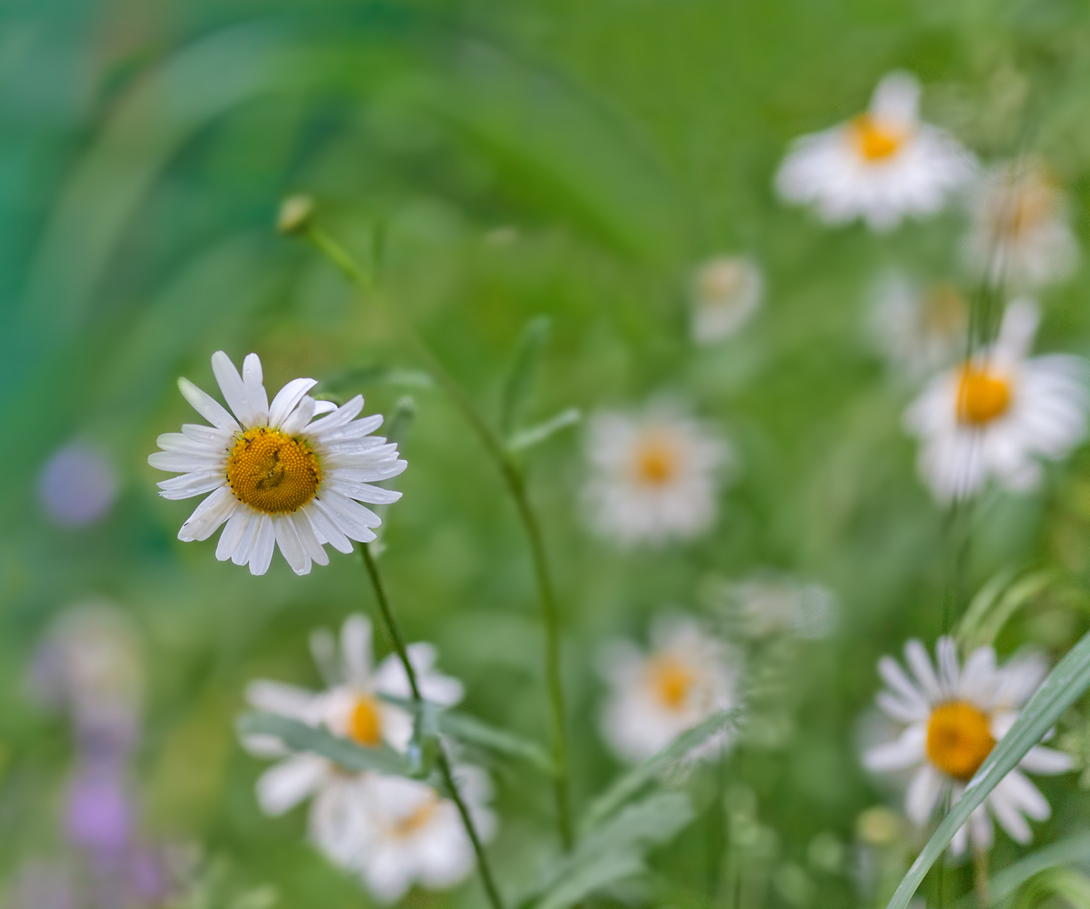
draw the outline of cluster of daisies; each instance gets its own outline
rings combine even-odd
[[[1065,459],[1087,435],[1088,364],[1069,354],[1032,355],[1039,308],[1027,295],[1070,274],[1079,255],[1058,188],[1041,163],[1026,159],[985,170],[950,134],[919,120],[920,86],[912,76],[894,72],[879,84],[868,110],[845,124],[797,140],[775,178],[783,199],[810,207],[830,226],[861,219],[874,231],[890,231],[907,218],[934,215],[959,193],[972,217],[963,255],[971,271],[1000,299],[1014,292],[988,342],[970,348],[970,307],[951,283],[922,286],[900,275],[886,276],[877,287],[872,333],[900,375],[921,388],[905,415],[905,429],[919,440],[919,473],[940,504],[976,496],[993,483],[1018,493],[1041,483],[1044,461]],[[311,397],[314,379],[291,380],[269,403],[258,356],[246,356],[240,372],[222,351],[211,364],[227,407],[183,378],[181,393],[206,421],[159,437],[150,465],[179,475],[158,484],[167,499],[205,496],[178,533],[182,541],[206,540],[221,528],[215,556],[264,574],[277,548],[297,575],[329,562],[326,544],[344,553],[373,540],[381,519],[373,508],[395,502],[400,494],[376,485],[406,469],[395,445],[376,435],[381,416],[362,417],[362,397],[339,405]],[[416,884],[439,890],[461,881],[473,868],[473,850],[455,804],[425,782],[372,772],[353,773],[314,753],[293,753],[278,739],[249,737],[244,744],[255,753],[280,759],[258,782],[262,809],[277,815],[310,798],[310,837],[333,861],[357,875],[378,899],[393,903]],[[897,738],[865,751],[864,766],[905,780],[905,815],[920,827],[960,795],[1043,678],[1046,666],[1040,657],[1022,654],[1001,665],[990,646],[959,656],[951,638],[941,638],[933,661],[919,641],[905,646],[907,670],[890,657],[881,661],[880,709],[901,728]],[[720,489],[739,471],[738,456],[723,433],[675,399],[661,397],[637,411],[601,411],[589,420],[586,436],[588,472],[580,503],[590,529],[624,547],[661,546],[693,539],[715,526]],[[649,647],[615,640],[601,651],[600,670],[609,691],[601,718],[602,736],[621,760],[642,761],[711,715],[746,702],[743,647],[697,617],[672,613],[652,625]],[[413,719],[396,701],[410,694],[404,667],[392,657],[373,667],[370,623],[355,615],[345,623],[338,644],[329,633],[315,636],[312,647],[327,687],[317,693],[275,682],[254,682],[247,696],[254,707],[327,729],[362,746],[407,750]],[[694,344],[715,344],[740,332],[761,306],[766,284],[759,265],[747,255],[714,259],[697,270],[691,288],[691,333]],[[1019,843],[1030,839],[1029,821],[1047,818],[1050,806],[1026,774],[1055,774],[1071,769],[1068,757],[1043,745],[1035,747],[989,796],[953,841],[954,852],[991,847],[995,821]],[[831,598],[805,595],[802,587],[754,581],[735,590],[749,627],[821,638],[832,625]],[[488,774],[463,761],[451,741],[457,783],[476,827],[487,840],[496,830]],[[425,698],[445,707],[459,702],[463,687],[435,670],[435,648],[417,643],[408,649]],[[733,727],[707,742],[697,756],[720,754],[739,734]]]

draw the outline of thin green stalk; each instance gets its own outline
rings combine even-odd
[[[574,844],[574,827],[571,808],[565,701],[561,672],[561,647],[559,611],[539,523],[527,492],[524,475],[498,436],[479,412],[465,391],[449,373],[409,322],[398,317],[390,306],[383,309],[395,319],[414,350],[449,396],[495,463],[514,502],[529,543],[541,605],[545,637],[545,671],[550,710],[552,753],[554,766],[553,783],[558,830],[563,847],[569,851]],[[376,284],[342,247],[310,222],[299,233],[324,255],[362,292],[382,302]]]
[[[491,906],[495,909],[504,909],[504,905],[491,871],[484,848],[467,807],[459,792],[443,743],[438,741],[437,765],[449,794],[457,809],[476,856],[478,869]],[[384,623],[407,675],[413,700],[419,704],[423,703],[415,671],[409,659],[406,644],[394,617],[369,544],[361,543],[359,547]]]

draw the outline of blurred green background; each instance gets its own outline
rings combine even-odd
[[[158,434],[192,418],[174,383],[180,374],[211,390],[210,353],[261,354],[270,388],[307,374],[334,398],[364,392],[368,410],[389,413],[405,395],[416,403],[400,503],[389,512],[383,565],[409,638],[437,641],[443,669],[466,681],[468,710],[541,741],[547,733],[535,588],[513,508],[480,446],[383,319],[308,247],[275,233],[276,211],[286,194],[311,193],[324,227],[366,261],[380,235],[384,286],[484,411],[494,416],[518,335],[529,318],[547,313],[554,329],[529,417],[639,402],[660,391],[676,393],[730,433],[742,463],[715,532],[696,544],[633,557],[589,538],[578,517],[582,462],[578,430],[556,436],[529,457],[531,493],[541,511],[563,606],[576,802],[581,805],[617,771],[597,733],[596,647],[611,634],[642,635],[650,615],[670,605],[699,609],[709,580],[771,569],[818,581],[836,594],[843,616],[835,638],[800,650],[785,698],[792,732],[775,748],[743,747],[731,770],[778,836],[777,859],[804,870],[812,890],[770,890],[768,905],[855,905],[847,858],[831,870],[813,866],[813,842],[852,844],[858,813],[882,799],[859,769],[853,730],[876,689],[875,660],[913,634],[934,638],[950,565],[943,516],[917,481],[900,418],[910,392],[889,380],[862,329],[867,287],[887,265],[925,276],[957,276],[958,213],[877,238],[857,226],[832,232],[774,200],[770,178],[790,138],[855,114],[885,71],[907,67],[925,82],[924,117],[947,126],[986,160],[1012,155],[1031,121],[1034,145],[1070,192],[1077,235],[1086,237],[1090,206],[1090,13],[1076,0],[867,2],[660,0],[537,0],[521,3],[328,0],[8,0],[0,13],[0,520],[0,881],[28,858],[57,851],[60,793],[72,750],[68,726],[27,699],[25,673],[35,642],[62,608],[92,596],[115,600],[140,632],[149,678],[137,772],[147,830],[221,858],[242,888],[274,884],[285,906],[360,907],[362,891],[305,844],[302,811],[271,821],[258,813],[252,786],[262,765],[239,750],[232,727],[246,681],[261,676],[318,685],[305,636],[372,604],[357,558],[342,557],[300,579],[278,557],[264,578],[214,560],[212,543],[181,545],[174,534],[195,503],[159,500],[146,459]],[[990,498],[978,514],[968,576],[973,587],[1004,564],[1057,563],[1076,585],[1090,576],[1090,455],[1082,453],[1032,498]],[[694,350],[687,336],[686,286],[693,265],[722,251],[754,254],[767,272],[767,303],[753,324],[724,347]],[[86,528],[58,528],[41,510],[37,477],[49,456],[74,439],[96,445],[115,465],[121,492],[108,517]],[[507,881],[528,874],[550,834],[551,804],[545,783],[496,767],[504,835],[492,850]],[[1090,353],[1087,270],[1045,297],[1041,347]],[[1088,624],[1081,593],[1029,609],[1010,632],[1062,649]],[[675,880],[697,889],[705,874],[707,831],[699,822],[655,860]],[[411,906],[475,905],[473,882],[453,896],[413,895]],[[1049,827],[1063,830],[1088,808],[1086,798],[1063,798]]]

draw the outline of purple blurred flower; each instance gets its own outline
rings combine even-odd
[[[112,762],[93,762],[77,771],[68,787],[64,825],[66,835],[75,846],[87,852],[93,860],[112,863],[122,858],[131,841],[135,809],[126,791],[121,767],[112,766]]]
[[[102,452],[81,442],[72,442],[59,449],[46,463],[39,477],[38,492],[43,510],[54,523],[64,527],[81,527],[100,519],[109,511],[117,495],[118,483],[116,473],[111,463]]]

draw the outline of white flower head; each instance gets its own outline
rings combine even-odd
[[[612,641],[603,648],[599,665],[610,690],[602,716],[603,735],[614,752],[625,761],[637,762],[654,755],[682,733],[718,712],[739,706],[741,700],[739,662],[732,649],[694,618],[672,614],[655,621],[651,633],[651,650],[647,652],[629,640]],[[735,736],[729,727],[712,737],[692,754],[695,759],[712,756],[729,746]]]
[[[179,379],[179,388],[189,403],[213,425],[185,424],[181,433],[160,434],[156,443],[164,450],[148,456],[150,466],[183,475],[158,483],[163,497],[176,500],[209,493],[177,534],[182,541],[206,540],[223,524],[215,557],[249,567],[254,576],[266,573],[277,546],[296,574],[308,574],[313,563],[328,565],[325,543],[346,554],[352,551],[352,540],[370,542],[381,519],[361,503],[386,504],[399,500],[401,493],[371,485],[398,475],[407,467],[394,445],[370,434],[383,423],[380,414],[357,420],[364,404],[360,395],[340,407],[307,395],[317,382],[304,377],[288,382],[269,405],[258,355],[251,353],[245,359],[241,376],[224,351],[212,355],[213,373],[233,414],[186,379]]]
[[[838,620],[838,606],[836,598],[828,589],[816,583],[803,583],[792,578],[773,575],[755,577],[729,585],[726,591],[728,600],[745,634],[758,638],[781,634],[791,634],[803,639],[814,640],[826,637],[834,630]]]
[[[586,453],[591,472],[582,494],[589,522],[599,534],[624,546],[662,545],[670,541],[694,538],[711,528],[718,513],[717,497],[722,475],[733,459],[730,447],[722,437],[674,403],[659,400],[640,413],[599,412],[589,420],[586,439]]]
[[[1068,222],[1064,196],[1050,175],[1038,161],[1023,159],[995,167],[982,177],[970,197],[972,225],[966,240],[965,253],[971,269],[994,285],[1003,285],[1015,292],[1032,291],[1070,276],[1079,261],[1079,246]]]
[[[322,727],[366,747],[387,746],[403,752],[412,736],[412,717],[407,711],[381,697],[409,698],[410,690],[404,668],[395,653],[373,667],[372,628],[366,617],[355,615],[345,621],[338,644],[329,633],[316,633],[312,640],[312,650],[329,687],[319,693],[275,681],[252,681],[246,692],[247,700],[256,709]],[[258,801],[265,814],[280,815],[311,796],[310,829],[313,841],[335,861],[345,866],[357,861],[360,847],[360,812],[366,812],[367,796],[364,774],[351,773],[314,753],[293,754],[276,738],[249,735],[242,742],[254,755],[283,759],[262,775],[257,784]],[[463,691],[461,683],[435,670],[436,649],[428,643],[413,643],[406,648],[424,698],[446,707],[460,701]]]
[[[911,772],[905,803],[906,816],[915,824],[923,827],[946,797],[956,800],[989,754],[1015,722],[1018,712],[1039,686],[1048,668],[1043,659],[1035,656],[1016,657],[999,667],[993,647],[977,647],[960,666],[953,638],[943,637],[937,642],[935,666],[920,641],[909,641],[904,650],[909,674],[892,657],[883,657],[878,668],[887,688],[877,696],[878,707],[904,728],[898,740],[869,749],[862,758],[866,769],[878,773]],[[951,850],[963,855],[968,840],[978,850],[989,850],[993,841],[993,818],[1016,842],[1028,843],[1032,835],[1027,819],[1042,821],[1050,817],[1049,803],[1024,773],[1057,774],[1070,770],[1072,763],[1067,754],[1039,745],[1030,749],[1016,768],[1004,778],[952,839]]]
[[[910,380],[918,379],[952,363],[965,353],[969,306],[963,295],[951,283],[939,282],[923,285],[901,274],[893,273],[883,276],[875,288],[868,326],[874,342],[896,373]]]
[[[918,462],[920,474],[941,503],[972,496],[993,478],[1012,493],[1030,490],[1038,484],[1042,473],[1039,459],[1062,460],[1086,435],[1086,419],[1090,401],[1087,389],[1087,363],[1080,357],[1058,354],[1028,358],[1038,319],[1036,307],[1028,300],[1016,300],[1007,307],[997,341],[970,360],[935,377],[905,413],[906,429],[921,440]]]
[[[367,810],[359,815],[360,848],[352,865],[371,894],[382,903],[392,903],[401,899],[414,883],[432,890],[443,890],[456,885],[472,873],[476,863],[473,848],[454,802],[440,796],[426,784],[410,779],[369,774],[364,785]],[[496,831],[496,817],[487,806],[492,790],[488,776],[478,768],[464,765],[454,769],[456,785],[480,837],[487,842]]]
[[[950,194],[969,179],[976,168],[973,157],[945,131],[918,120],[919,80],[900,70],[884,77],[875,90],[868,110],[850,121],[796,140],[776,175],[776,188],[787,202],[812,206],[821,220],[828,224],[844,224],[861,217],[872,230],[883,231],[897,227],[905,216],[930,216],[942,208]]]
[[[710,260],[697,269],[692,279],[691,298],[691,335],[696,344],[713,344],[734,335],[749,321],[761,304],[764,288],[764,279],[760,268],[752,258],[745,256],[725,256]]]

